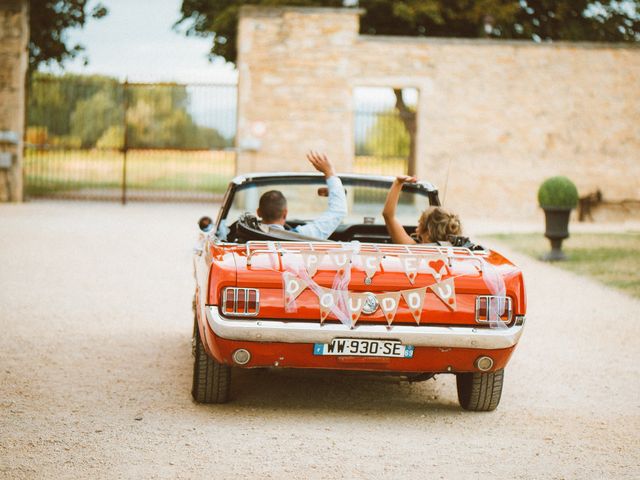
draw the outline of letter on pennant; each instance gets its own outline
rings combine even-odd
[[[354,326],[359,318],[366,298],[366,294],[358,293],[349,293],[347,300],[347,309],[349,313],[351,321],[352,326]]]
[[[379,269],[382,257],[382,254],[361,254],[361,258],[364,270],[367,278],[372,279],[375,274]]]
[[[444,304],[452,310],[456,310],[456,300],[454,278],[449,278],[430,286],[429,287]]]
[[[285,307],[288,306],[295,301],[295,300],[308,286],[306,281],[286,271],[283,275],[284,286],[285,300]]]
[[[338,292],[331,289],[322,287],[318,287],[320,290],[319,300],[320,316],[320,324],[322,325],[324,321],[330,313],[332,309],[337,308],[338,300]]]
[[[306,251],[302,251],[301,254],[303,261],[305,267],[310,277],[313,277],[316,273],[319,265],[324,257],[324,253],[312,252]]]
[[[419,324],[425,297],[426,291],[426,287],[421,287],[423,288],[418,288],[409,290],[405,290],[401,292],[402,296],[407,304],[417,324]]]
[[[415,279],[417,275],[420,264],[420,257],[411,255],[402,255],[400,257],[401,263],[406,274],[411,284],[413,284]]]
[[[344,274],[347,268],[350,268],[351,264],[351,252],[341,252],[333,253],[333,252],[328,254],[331,260],[336,267],[339,274]]]
[[[376,297],[379,303],[380,307],[384,314],[386,319],[389,326],[391,325],[394,319],[398,306],[401,294],[400,292],[391,292],[387,293],[381,294],[376,294]]]

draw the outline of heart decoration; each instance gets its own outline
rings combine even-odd
[[[438,281],[442,275],[447,273],[447,264],[445,260],[440,256],[434,257],[427,257],[427,268]]]

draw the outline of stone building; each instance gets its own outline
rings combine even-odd
[[[0,201],[21,201],[23,196],[22,179],[22,153],[25,112],[25,78],[28,61],[27,43],[29,38],[27,4],[27,0],[1,0],[0,5]]]
[[[367,36],[359,34],[359,11],[354,9],[284,8],[242,7],[239,23],[238,50],[239,87],[238,98],[238,172],[308,169],[303,156],[310,149],[325,151],[337,162],[341,171],[350,171],[354,157],[353,89],[366,86],[413,87],[419,90],[418,114],[417,169],[419,176],[435,183],[446,196],[445,204],[465,216],[530,219],[538,215],[536,196],[538,186],[546,177],[563,173],[575,181],[581,194],[600,188],[607,199],[640,199],[640,48],[628,45],[477,40]]]

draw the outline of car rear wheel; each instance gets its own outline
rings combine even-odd
[[[194,364],[192,393],[194,400],[200,403],[225,403],[229,400],[229,395],[231,376],[231,368],[227,365],[222,364],[207,355],[202,341],[200,335],[199,329],[196,324],[194,335]]]
[[[476,411],[493,411],[498,405],[500,401],[503,383],[504,373],[504,368],[494,372],[482,373],[478,372],[470,373],[460,373],[456,375],[457,388],[459,403],[465,410]]]

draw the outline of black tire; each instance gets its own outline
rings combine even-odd
[[[229,399],[229,394],[231,379],[231,368],[227,365],[221,364],[214,359],[208,356],[204,348],[197,325],[196,325],[194,337],[194,347],[195,352],[193,376],[192,396],[196,402],[209,404],[220,403],[226,403]]]
[[[500,401],[503,384],[504,372],[504,368],[494,372],[486,373],[474,372],[476,373],[461,373],[456,375],[457,388],[459,403],[465,410],[474,411],[491,411],[495,410]]]

